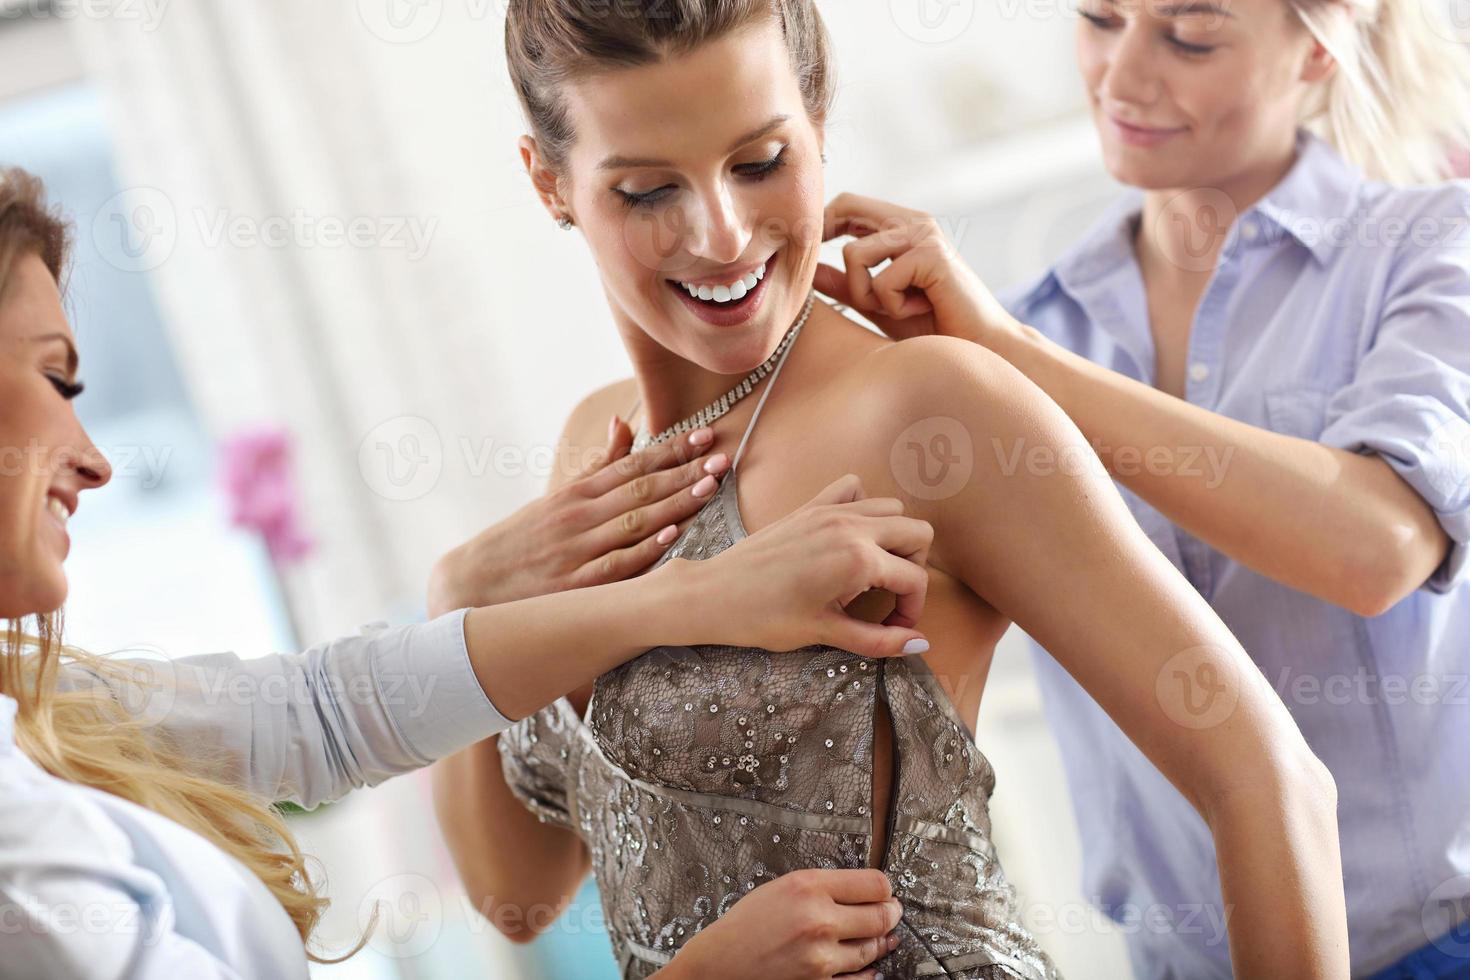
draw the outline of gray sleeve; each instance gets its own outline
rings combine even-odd
[[[512,724],[491,703],[471,667],[463,633],[465,609],[420,625],[364,629],[363,634],[322,643],[302,653],[244,660],[227,652],[166,661],[113,661],[122,671],[85,672],[85,678],[106,684],[129,712],[162,732],[207,774],[244,786],[272,801],[288,801],[309,808],[430,763],[508,728]]]

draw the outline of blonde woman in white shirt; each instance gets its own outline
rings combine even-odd
[[[913,626],[923,605],[931,530],[890,498],[864,499],[856,476],[836,481],[806,507],[718,559],[621,580],[656,559],[673,536],[633,530],[674,526],[701,506],[725,460],[688,449],[713,446],[710,435],[629,457],[623,429],[609,452],[562,493],[537,502],[445,559],[436,578],[436,607],[451,595],[486,608],[460,609],[421,625],[381,630],[316,646],[304,653],[243,660],[227,653],[174,661],[166,683],[141,688],[125,665],[61,647],[58,612],[66,596],[67,521],[83,493],[107,484],[111,469],[78,423],[70,402],[80,391],[76,348],[59,299],[67,230],[46,208],[39,183],[21,171],[0,171],[0,582],[0,825],[0,977],[306,977],[311,933],[325,905],[289,830],[269,806],[284,799],[309,807],[417,768],[492,735],[601,673],[659,643],[746,642],[781,651],[824,641],[886,657],[928,646]],[[681,972],[719,978],[736,963],[765,977],[873,976],[866,967],[889,949],[900,910],[881,871],[802,872],[771,883],[677,959]],[[900,609],[882,625],[847,617],[841,606],[872,587],[901,593]],[[714,592],[729,615],[693,623],[683,612]],[[391,695],[396,688],[424,692],[414,699]]]

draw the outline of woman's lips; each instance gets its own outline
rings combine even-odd
[[[1144,147],[1153,147],[1159,145],[1186,131],[1183,127],[1169,128],[1148,127],[1125,122],[1109,114],[1108,119],[1114,130],[1122,141],[1130,145]]]
[[[44,521],[56,530],[61,538],[63,560],[69,553],[70,545],[70,538],[66,523],[61,520],[51,509],[49,501],[44,509]]]
[[[705,322],[715,326],[726,327],[737,326],[750,320],[758,313],[763,304],[764,296],[772,279],[777,273],[779,252],[766,261],[766,275],[740,300],[722,304],[698,299],[690,295],[688,291],[676,282],[666,281],[667,285],[691,312]]]

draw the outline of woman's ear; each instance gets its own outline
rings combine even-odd
[[[1321,82],[1329,78],[1337,66],[1336,60],[1323,43],[1315,37],[1312,37],[1307,59],[1302,69],[1301,80],[1309,84]]]
[[[553,219],[560,221],[571,216],[568,205],[561,196],[557,174],[546,165],[540,153],[539,148],[534,138],[528,135],[523,135],[518,140],[518,146],[523,163],[535,189],[544,206]]]

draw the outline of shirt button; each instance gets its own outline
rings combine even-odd
[[[1190,369],[1190,375],[1191,379],[1197,382],[1202,382],[1208,379],[1211,373],[1209,366],[1203,363],[1194,363]]]

